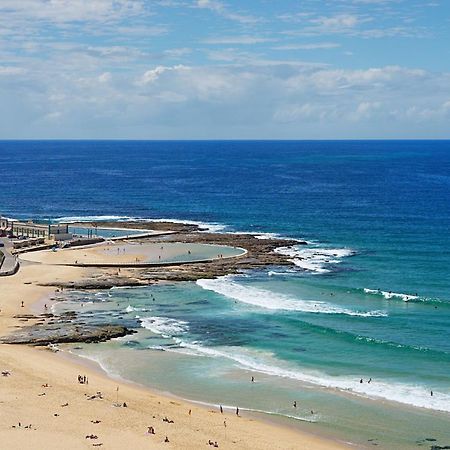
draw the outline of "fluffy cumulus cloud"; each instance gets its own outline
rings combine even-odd
[[[392,66],[362,70],[340,70],[280,62],[272,65],[190,66],[180,65],[151,67],[133,76],[112,76],[110,72],[44,75],[37,73],[5,73],[14,89],[20,89],[22,106],[29,114],[23,118],[12,117],[34,136],[42,129],[76,138],[79,131],[81,137],[133,137],[144,138],[159,137],[196,138],[229,137],[302,138],[329,137],[330,130],[338,137],[379,137],[379,127],[392,135],[413,123],[423,127],[425,137],[431,137],[430,132],[446,129],[450,119],[450,75]],[[8,136],[8,114],[0,129],[3,135]]]
[[[7,138],[316,138],[450,137],[450,68],[446,66],[443,46],[436,57],[433,53],[443,38],[438,36],[423,40],[415,30],[428,28],[420,20],[420,1],[411,0],[417,8],[408,8],[403,0],[347,0],[325,1],[329,9],[314,9],[318,2],[305,0],[303,10],[294,1],[253,9],[241,2],[212,0],[21,0],[1,0],[0,12],[0,137]],[[396,42],[411,50],[417,44],[430,46],[425,59],[419,54],[411,58],[397,50]],[[407,28],[406,19],[413,25]]]

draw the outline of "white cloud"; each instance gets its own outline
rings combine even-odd
[[[358,16],[350,14],[340,14],[328,17],[324,16],[310,20],[311,23],[315,25],[320,29],[326,32],[340,32],[347,29],[355,27],[363,21]]]
[[[189,68],[185,66],[181,65],[177,65],[175,66],[158,66],[145,72],[136,82],[137,85],[142,86],[156,82],[165,72],[176,71],[188,70]]]
[[[232,11],[222,2],[217,0],[197,0],[194,5],[194,7],[202,9],[207,9],[216,13],[227,19],[245,24],[254,24],[260,22],[261,20],[260,18],[250,15],[242,14],[238,12]]]
[[[319,42],[317,43],[294,44],[288,44],[272,47],[277,50],[312,50],[329,49],[333,49],[342,46],[338,43],[332,42]]]
[[[0,66],[0,76],[19,75],[25,73],[25,69],[21,68],[22,67],[6,66]]]
[[[107,83],[111,81],[112,80],[112,76],[110,72],[104,72],[98,77],[98,81],[101,83]]]
[[[121,17],[140,14],[145,10],[144,3],[140,0],[2,0],[0,7],[0,14],[7,14],[11,17],[29,17],[35,20],[44,20],[59,23],[81,21],[97,22],[117,19]]]
[[[221,45],[247,45],[265,43],[269,42],[273,42],[277,39],[245,35],[228,36],[215,38],[209,38],[201,41],[206,44]]]

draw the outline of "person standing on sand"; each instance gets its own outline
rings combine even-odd
[[[220,413],[223,414],[223,408],[221,404],[220,407]]]
[[[236,415],[239,416],[239,407],[236,407]]]

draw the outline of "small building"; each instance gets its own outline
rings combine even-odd
[[[8,218],[2,217],[0,215],[0,236],[7,236],[11,234],[11,223]]]
[[[23,238],[41,238],[59,241],[69,240],[72,239],[72,234],[70,233],[68,224],[41,224],[30,221],[26,222],[14,221],[4,218],[0,218],[0,234]]]

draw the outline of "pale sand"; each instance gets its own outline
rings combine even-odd
[[[223,414],[176,399],[164,396],[126,382],[118,382],[76,360],[43,349],[21,346],[0,345],[0,370],[12,372],[8,377],[0,376],[0,447],[7,449],[71,449],[96,448],[93,444],[102,444],[101,449],[150,449],[165,448],[188,449],[214,448],[208,445],[208,440],[217,441],[220,448],[241,449],[326,449],[348,448],[342,444],[304,432],[265,423],[245,417],[236,417],[232,412]],[[60,266],[36,265],[29,264],[22,267],[15,277],[0,278],[0,335],[23,323],[11,317],[15,314],[30,312],[31,305],[39,301],[49,303],[48,297],[53,293],[53,289],[35,286],[36,281],[69,280],[80,278],[87,269]],[[114,407],[117,386],[119,386],[119,401],[127,403],[128,408]],[[88,385],[77,384],[77,374],[86,375],[90,381]],[[102,391],[103,399],[88,400],[86,395],[93,395],[98,391]],[[156,435],[146,435],[147,426],[154,426]],[[98,435],[98,440],[85,439],[90,434]],[[166,416],[175,423],[169,424],[161,421]],[[19,307],[22,299],[25,303],[25,308]],[[52,262],[56,259],[58,254],[52,254]],[[171,442],[163,443],[166,435]],[[90,423],[100,419],[100,424]],[[51,387],[41,387],[47,383]],[[225,430],[224,419],[228,423]],[[25,429],[31,423],[31,429]]]

